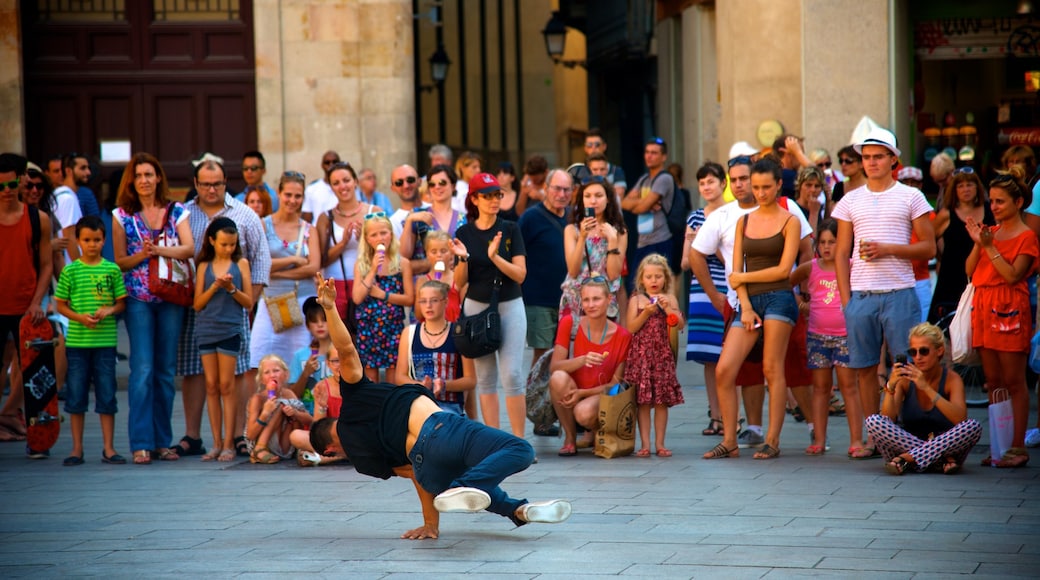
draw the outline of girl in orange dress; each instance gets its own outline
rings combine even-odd
[[[1000,458],[987,458],[982,464],[1000,467],[1022,467],[1029,461],[1024,442],[1029,409],[1029,398],[1025,381],[1027,360],[1032,332],[1032,320],[1027,277],[1035,271],[1040,248],[1037,236],[1022,220],[1021,211],[1031,201],[1031,193],[1023,182],[1021,169],[1015,167],[1009,172],[1000,174],[990,182],[990,204],[997,226],[984,226],[969,217],[966,223],[968,233],[975,245],[965,265],[975,287],[972,315],[972,344],[980,354],[991,398],[997,389],[1006,388],[1012,401],[1014,421],[1014,434],[1011,448]]]

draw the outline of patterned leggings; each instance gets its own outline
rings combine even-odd
[[[959,423],[949,430],[927,441],[921,439],[909,433],[897,425],[887,416],[877,414],[866,418],[866,426],[868,433],[887,462],[906,452],[913,457],[916,471],[923,472],[936,462],[947,456],[953,456],[959,464],[963,464],[968,454],[981,437],[982,428],[978,421],[969,419]]]

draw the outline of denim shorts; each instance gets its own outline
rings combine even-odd
[[[794,326],[799,316],[798,307],[793,292],[789,290],[777,290],[750,297],[752,309],[763,320],[779,320]],[[738,309],[737,318],[733,321],[732,326],[743,327],[740,317],[740,310]]]
[[[219,354],[232,357],[237,357],[240,351],[242,339],[241,335],[236,335],[214,343],[204,344],[200,344],[198,348],[200,356],[204,355]]]
[[[886,343],[890,353],[904,353],[909,346],[909,331],[920,319],[920,304],[914,287],[886,292],[874,293],[870,292],[852,291],[850,299],[845,309],[845,316],[850,357],[848,366],[855,369],[868,368],[879,364],[882,341]]]
[[[95,412],[99,414],[112,415],[117,414],[116,385],[116,347],[90,348],[67,347],[66,352],[67,363],[65,412],[72,414],[83,414],[88,410],[90,386],[93,382],[95,397]]]
[[[847,336],[836,336],[813,333],[808,333],[807,339],[808,357],[808,368],[813,370],[820,369],[829,369],[833,367],[842,367],[847,368],[849,364],[849,354]]]

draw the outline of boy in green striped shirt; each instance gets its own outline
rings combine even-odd
[[[116,362],[117,326],[115,315],[124,311],[127,292],[121,270],[117,265],[101,256],[106,234],[103,222],[96,216],[87,216],[78,221],[75,232],[82,256],[62,270],[55,293],[58,312],[70,319],[66,342],[67,369],[65,411],[70,414],[73,451],[62,463],[66,466],[83,465],[83,442],[84,418],[89,402],[89,385],[93,381],[95,393],[95,412],[99,414],[103,438],[102,462],[113,464],[125,464],[126,460],[114,450],[114,416],[117,411],[115,366]]]

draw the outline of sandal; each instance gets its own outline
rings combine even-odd
[[[735,458],[739,457],[739,448],[735,447],[731,449],[725,447],[725,445],[720,443],[702,456],[705,459],[728,458]]]
[[[1012,447],[997,461],[993,465],[999,468],[1014,468],[1026,466],[1029,460],[1029,455],[1025,448],[1017,447]]]
[[[180,457],[174,449],[168,448],[161,448],[154,451],[153,457],[163,461],[176,461],[180,459]]]
[[[829,403],[828,414],[831,416],[840,416],[845,415],[846,410],[846,406],[844,402],[836,396],[833,396]]]
[[[848,458],[854,460],[860,460],[871,459],[881,457],[881,453],[876,448],[864,446],[865,447],[849,447],[848,452]]]
[[[885,470],[892,475],[902,475],[911,467],[911,463],[900,456],[897,456],[889,462],[885,464]]]
[[[234,460],[236,456],[235,450],[230,448],[226,448],[221,450],[219,455],[217,459],[220,462],[229,462]]]
[[[249,448],[249,444],[244,436],[239,436],[234,438],[234,443],[236,455],[240,457],[249,457],[251,456]]]
[[[824,446],[816,445],[809,445],[805,450],[805,454],[812,456],[819,456],[824,454],[825,450]]]
[[[138,450],[133,453],[133,463],[140,465],[147,465],[152,463],[151,453],[146,450]]]
[[[577,451],[574,444],[565,444],[559,449],[558,454],[559,456],[564,457],[577,456]]]
[[[266,447],[259,447],[255,449],[250,457],[250,462],[254,464],[272,464],[280,462],[280,457],[277,456]]]
[[[185,435],[178,443],[171,448],[175,452],[181,457],[200,455],[206,455],[207,451],[204,446],[201,438],[196,439]],[[219,448],[215,450],[219,454]]]
[[[201,456],[201,461],[207,462],[216,460],[221,454],[223,450],[218,447],[213,447],[206,453]]]
[[[659,457],[665,458],[672,457],[672,452],[668,449],[663,447],[659,447],[654,453]]]
[[[806,418],[799,406],[795,406],[791,413],[792,416],[798,423],[805,422]]]
[[[952,475],[960,471],[961,467],[961,464],[957,462],[956,458],[949,456],[944,459],[942,467],[942,473],[946,475]]]
[[[702,430],[702,435],[707,436],[718,436],[723,435],[724,431],[722,421],[717,419],[713,418],[709,421],[708,427]]]
[[[780,454],[780,450],[768,444],[765,444],[753,455],[753,459],[760,460],[776,459]]]
[[[644,458],[650,457],[650,450],[647,448],[642,448],[637,451],[633,454],[637,457]]]

